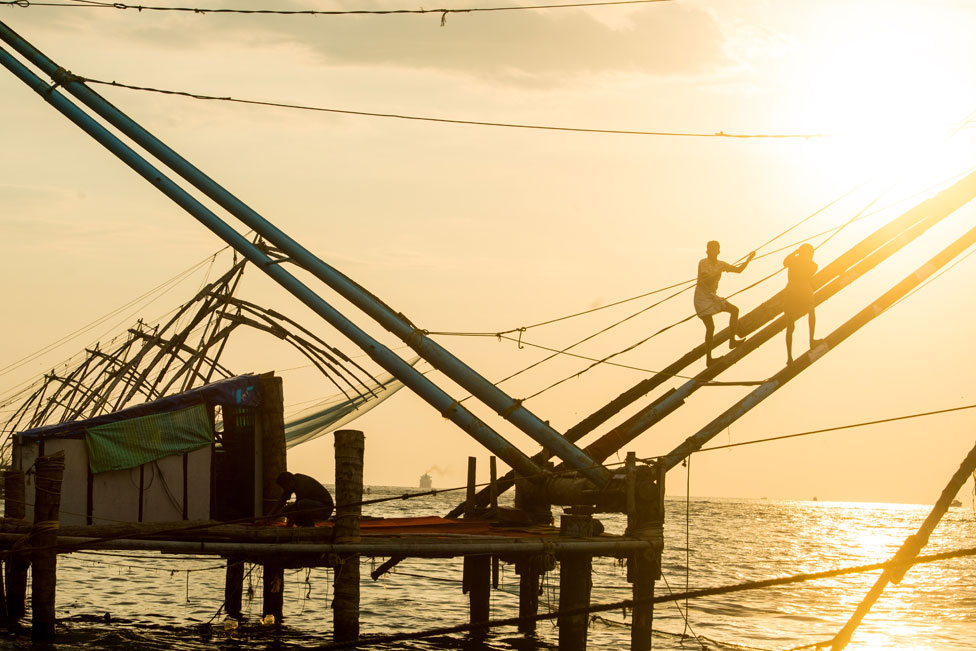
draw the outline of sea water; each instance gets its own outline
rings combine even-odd
[[[284,591],[284,621],[280,627],[261,625],[261,568],[246,567],[244,620],[239,626],[221,613],[225,565],[219,557],[100,551],[59,556],[57,604],[58,641],[42,648],[55,650],[96,649],[310,649],[331,644],[332,569],[287,570]],[[693,498],[667,500],[663,576],[656,584],[657,596],[889,560],[907,536],[915,532],[930,510],[929,506]],[[874,572],[656,605],[654,616],[654,649],[790,649],[828,640],[843,627],[880,573]],[[854,651],[903,650],[934,651],[976,648],[976,557],[916,565],[898,585],[890,585],[861,624],[848,648]],[[401,633],[465,624],[468,613],[467,597],[461,591],[461,559],[407,559],[375,583],[368,572],[385,559],[362,559],[361,635]],[[556,649],[559,635],[554,621],[540,621],[535,636],[520,635],[512,626],[492,630],[485,638],[460,633],[364,647],[382,649]],[[976,518],[970,509],[951,508],[922,552],[928,554],[976,546]],[[631,598],[625,567],[615,559],[598,558],[593,561],[592,605],[612,603]],[[445,514],[457,502],[458,492],[366,505],[363,514],[387,517]],[[591,617],[589,649],[629,649],[630,612],[608,611]],[[517,616],[519,579],[512,566],[502,564],[499,587],[491,592],[491,618],[498,619]],[[544,577],[539,613],[558,609],[558,568]],[[621,533],[625,524],[622,515],[598,515],[609,533]],[[2,638],[0,648],[30,648],[29,634]],[[373,487],[367,499],[417,491],[391,487]]]

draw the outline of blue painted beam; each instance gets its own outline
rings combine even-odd
[[[46,83],[4,49],[0,47],[0,63],[26,84],[52,106],[194,217],[366,352],[375,361],[484,446],[518,471],[528,476],[541,475],[540,467],[415,369],[383,345],[373,339],[239,233],[68,99],[55,88]]]
[[[310,252],[225,189],[72,75],[57,65],[0,21],[0,38],[98,114],[287,255],[294,262],[314,275],[402,340],[431,364],[543,446],[598,485],[603,486],[609,482],[612,473],[592,459],[578,447],[531,412],[434,341],[402,314],[397,312],[361,286]]]

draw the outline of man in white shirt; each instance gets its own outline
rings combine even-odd
[[[711,355],[714,326],[713,315],[723,312],[730,313],[729,332],[729,342],[730,350],[744,341],[736,338],[736,331],[739,309],[717,294],[718,285],[722,272],[739,273],[745,270],[748,264],[755,256],[755,252],[751,252],[740,265],[732,265],[718,259],[720,248],[719,241],[708,241],[706,248],[707,257],[700,261],[698,267],[697,282],[694,295],[694,303],[697,316],[704,322],[705,328],[706,365],[711,365],[714,361]]]

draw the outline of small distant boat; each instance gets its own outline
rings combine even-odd
[[[428,473],[424,473],[420,478],[419,484],[419,488],[424,489],[432,489],[432,478]]]
[[[962,502],[958,499],[954,499],[950,504],[950,507],[960,507],[962,506]]]

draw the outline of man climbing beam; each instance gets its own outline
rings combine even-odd
[[[741,273],[755,256],[755,251],[749,253],[746,259],[738,265],[733,265],[718,259],[720,245],[718,241],[712,240],[707,243],[706,248],[707,257],[699,261],[697,279],[694,296],[694,304],[697,316],[704,322],[705,330],[706,364],[711,365],[714,361],[711,355],[714,327],[713,315],[723,312],[730,313],[729,330],[729,342],[730,350],[744,341],[736,338],[739,310],[724,298],[717,295],[718,285],[722,272]]]
[[[813,278],[819,266],[813,261],[814,249],[809,243],[805,243],[785,258],[783,264],[788,270],[788,281],[784,293],[784,310],[787,320],[786,332],[787,364],[793,364],[792,346],[795,322],[805,314],[808,315],[810,349],[814,348],[818,342],[815,338],[816,321]]]

